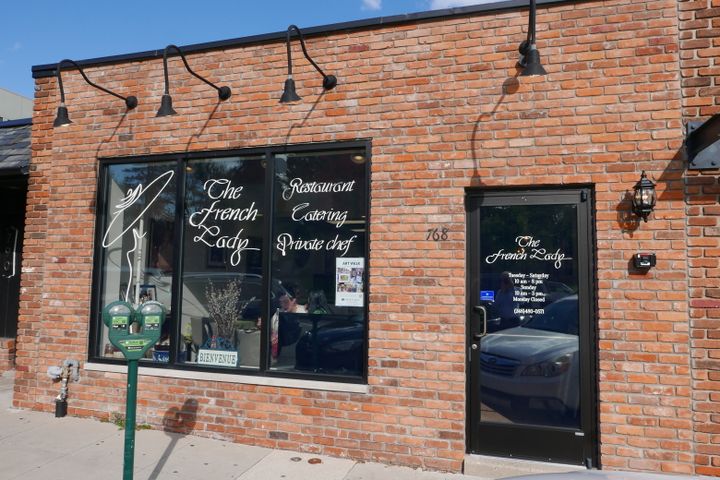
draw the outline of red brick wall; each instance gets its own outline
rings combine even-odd
[[[0,338],[0,373],[10,370],[14,368],[15,361],[16,345],[15,339],[4,338]]]
[[[465,187],[595,185],[601,463],[604,467],[692,473],[694,445],[689,347],[687,259],[684,174],[677,1],[608,0],[541,7],[538,13],[539,47],[549,76],[541,78],[517,78],[517,49],[528,21],[525,10],[381,27],[309,38],[308,49],[327,72],[337,74],[340,85],[321,97],[319,77],[302,59],[294,65],[302,104],[290,106],[277,104],[285,76],[285,45],[277,42],[189,56],[194,70],[234,89],[231,100],[216,106],[215,92],[186,73],[177,57],[169,61],[176,117],[154,118],[162,92],[162,60],[143,61],[87,69],[88,76],[119,92],[137,95],[141,105],[125,116],[122,103],[87,86],[76,72],[63,75],[72,125],[52,130],[58,95],[55,79],[38,78],[33,129],[33,162],[28,203],[15,406],[51,410],[56,388],[44,375],[46,367],[70,356],[86,359],[95,212],[97,158],[371,138],[373,143],[370,261],[369,394],[355,394],[182,380],[140,380],[138,420],[160,426],[164,413],[192,397],[199,402],[196,432],[241,442],[445,470],[460,470],[465,451]],[[71,385],[70,414],[103,417],[122,409],[124,383],[121,375],[84,371],[81,383]],[[632,221],[626,196],[644,169],[658,185],[659,203],[648,223]],[[641,249],[657,252],[658,265],[643,276],[628,270],[630,256]],[[425,242],[426,229],[441,224],[450,227],[450,242]]]
[[[696,444],[695,459],[698,474],[720,475],[720,416],[718,416],[720,401],[720,333],[720,220],[720,192],[719,169],[700,172],[688,172],[686,189],[688,224],[689,293],[690,301],[694,437]],[[704,121],[720,111],[720,0],[681,0],[678,4],[679,16],[683,105],[684,121]]]

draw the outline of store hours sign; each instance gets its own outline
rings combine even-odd
[[[497,303],[499,299],[511,298],[513,313],[517,315],[539,314],[544,313],[544,306],[553,300],[551,289],[564,284],[552,279],[568,262],[572,263],[573,258],[561,248],[544,244],[541,240],[531,235],[515,236],[512,248],[500,248],[484,254],[484,263],[489,266],[494,266],[495,270],[502,269],[498,279],[499,291],[482,291],[480,297]],[[551,288],[551,283],[555,285]]]

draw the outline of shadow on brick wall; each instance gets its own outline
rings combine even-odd
[[[116,136],[118,131],[120,127],[124,124],[128,114],[127,110],[123,112],[123,113],[117,124],[114,128],[111,134],[105,139],[100,142],[96,150],[95,157],[100,159],[102,149],[106,144],[110,143],[112,139]],[[127,133],[118,136],[118,141],[128,141],[133,139],[133,133]]]
[[[286,136],[285,141],[285,145],[289,145],[291,136],[294,129],[303,127],[309,118],[315,110],[322,98],[325,96],[326,92],[324,89],[318,96],[312,105],[312,106],[300,123],[296,123],[292,124]]]
[[[478,139],[478,135],[480,131],[481,125],[493,119],[495,114],[504,101],[506,96],[515,94],[519,89],[520,84],[517,78],[520,73],[520,69],[516,67],[515,75],[506,79],[502,85],[502,93],[500,97],[489,113],[484,113],[480,114],[474,124],[471,139],[471,143],[473,167],[473,174],[470,183],[470,187],[476,187],[484,185],[482,179],[480,172],[481,167],[480,163],[481,159],[477,147]]]

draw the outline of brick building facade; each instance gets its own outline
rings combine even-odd
[[[230,100],[219,103],[205,84],[187,74],[179,60],[172,57],[169,68],[176,116],[155,117],[162,93],[163,61],[155,52],[82,62],[88,76],[111,90],[137,96],[141,104],[127,113],[122,103],[91,88],[71,69],[62,73],[72,125],[52,128],[59,97],[53,66],[35,67],[36,89],[16,360],[15,407],[50,410],[58,388],[45,375],[46,368],[73,356],[83,362],[81,382],[70,385],[69,414],[106,419],[123,409],[124,374],[120,366],[93,353],[93,273],[103,172],[98,159],[108,162],[281,146],[370,142],[367,363],[362,382],[342,383],[153,367],[141,368],[138,420],[161,428],[165,413],[195,398],[194,433],[242,443],[459,472],[468,450],[468,274],[467,197],[475,192],[584,188],[592,202],[589,294],[594,385],[591,390],[596,418],[592,462],[605,468],[720,475],[717,433],[718,342],[714,327],[720,322],[718,204],[718,171],[689,172],[683,150],[684,123],[719,113],[716,60],[720,25],[718,0],[540,1],[537,23],[538,45],[548,76],[522,77],[516,65],[518,44],[526,37],[527,11],[515,2],[498,9],[484,6],[307,30],[308,51],[326,72],[338,76],[338,87],[322,94],[316,72],[304,61],[295,62],[295,78],[305,100],[292,106],[277,103],[286,72],[284,33],[188,48],[188,61],[195,71],[234,90]],[[630,194],[642,170],[657,184],[658,203],[647,223],[631,214]],[[657,267],[641,272],[629,265],[634,252],[651,251],[657,255]],[[433,241],[428,231],[444,227],[447,240]]]
[[[692,385],[692,402],[695,450],[695,462],[699,473],[719,475],[720,467],[717,456],[720,451],[716,434],[718,430],[717,401],[718,357],[717,329],[720,312],[719,268],[720,240],[718,216],[720,212],[720,187],[716,170],[706,175],[688,172],[686,177],[687,249],[689,285]],[[718,70],[717,49],[720,44],[720,2],[678,2],[683,121],[701,121],[720,112],[718,93]]]

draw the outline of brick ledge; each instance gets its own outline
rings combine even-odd
[[[369,390],[368,385],[292,379],[286,378],[265,377],[207,372],[163,369],[140,366],[138,374],[143,376],[184,379],[188,380],[201,380],[240,384],[247,384],[288,388],[293,388],[367,394]],[[120,365],[96,363],[85,363],[83,368],[88,371],[119,373],[127,373],[127,365]]]

